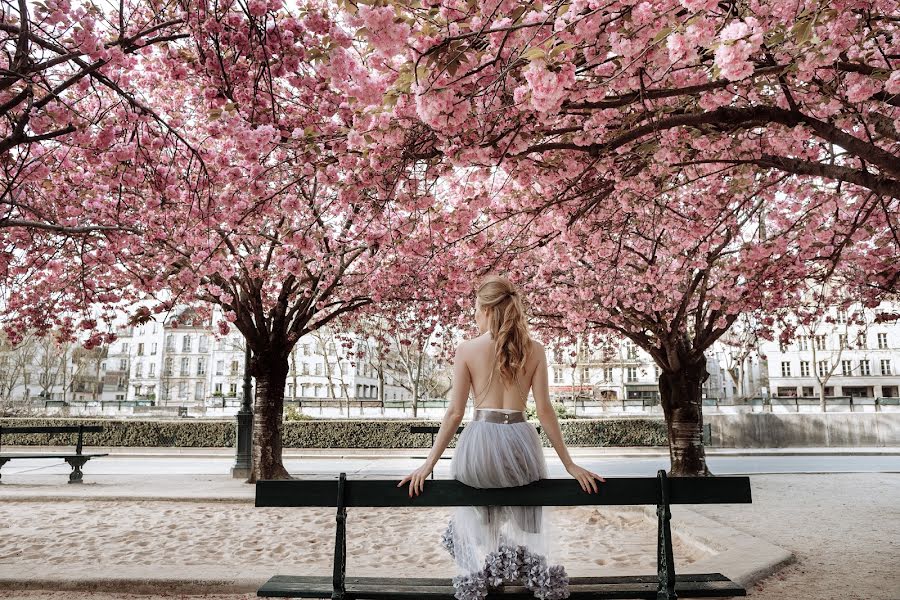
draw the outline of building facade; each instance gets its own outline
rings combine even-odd
[[[585,401],[599,401],[610,406],[623,405],[651,407],[659,405],[659,383],[660,369],[650,355],[629,340],[611,340],[602,348],[577,348],[575,366],[562,358],[572,352],[572,348],[556,348],[551,351],[549,381],[551,400],[562,402]],[[730,400],[758,395],[767,384],[765,362],[755,349],[737,350],[718,342],[706,353],[708,377],[703,386],[703,399]]]
[[[831,309],[819,324],[802,328],[793,341],[786,345],[770,342],[763,344],[762,349],[768,360],[772,397],[789,398],[848,397],[853,398],[896,398],[900,393],[900,375],[897,370],[900,363],[900,322],[879,320],[879,315],[899,312],[896,305],[883,305],[873,310],[852,307],[846,310]]]
[[[199,326],[185,326],[183,313],[174,316],[162,324],[151,322],[122,332],[128,335],[127,344],[108,366],[128,368],[127,400],[151,400],[161,406],[221,405],[232,404],[242,399],[245,358],[245,342],[242,335],[232,327],[227,335],[215,336],[219,320],[225,318],[216,308],[208,321]],[[366,340],[355,338],[352,348],[348,350],[335,339],[332,331],[322,330],[305,335],[298,341],[289,358],[289,370],[285,391],[285,401],[322,400],[378,400],[381,388],[385,400],[409,401],[412,395],[401,383],[400,374],[393,368],[377,368],[375,358],[368,356]]]

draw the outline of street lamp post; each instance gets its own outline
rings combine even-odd
[[[245,361],[242,405],[237,414],[237,427],[235,463],[231,470],[232,477],[246,479],[250,477],[252,466],[251,454],[252,442],[253,414],[251,404],[251,394],[252,390],[250,370],[251,352],[249,345],[245,342]]]

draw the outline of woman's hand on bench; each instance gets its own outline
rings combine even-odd
[[[432,473],[433,469],[427,462],[405,477],[399,482],[397,487],[400,487],[408,481],[410,482],[409,493],[410,497],[416,496],[423,492],[424,480]]]
[[[568,473],[578,480],[583,490],[589,493],[593,490],[593,493],[598,493],[598,488],[594,478],[604,483],[606,479],[599,475],[583,468],[573,463],[570,464],[565,467]]]

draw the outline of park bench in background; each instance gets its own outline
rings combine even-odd
[[[412,425],[408,428],[410,433],[431,433],[431,445],[433,448],[435,435],[439,432],[441,426],[426,426]],[[456,433],[458,434],[462,432],[465,426],[459,426]],[[540,435],[541,426],[537,424],[536,429]],[[448,460],[452,457],[442,457],[439,458],[442,459]],[[424,457],[414,456],[411,458],[426,458]],[[434,479],[434,472],[431,473],[431,478]]]
[[[658,518],[657,575],[598,577],[569,577],[571,600],[604,599],[631,599],[672,600],[676,598],[696,598],[746,596],[746,589],[719,573],[675,575],[670,524],[670,504],[751,503],[750,477],[668,477],[663,469],[655,477],[610,477],[600,485],[600,494],[586,494],[575,479],[543,479],[524,486],[505,488],[475,489],[455,480],[437,480],[429,483],[421,495],[410,498],[407,486],[397,487],[397,480],[347,480],[344,472],[335,480],[263,480],[256,483],[256,507],[337,507],[333,572],[331,576],[307,575],[275,575],[256,592],[261,597],[330,598],[334,600],[428,599],[453,600],[455,591],[450,578],[346,577],[346,516],[348,507],[435,507],[505,505],[530,506],[625,505],[656,505]],[[507,584],[488,594],[487,599],[533,600],[533,594],[522,585]]]
[[[82,453],[83,441],[83,432],[103,432],[103,426],[80,426],[0,426],[0,469],[9,461],[15,459],[26,459],[59,458],[63,459],[73,468],[69,476],[69,483],[82,483],[83,474],[81,468],[89,459],[109,455],[105,453],[96,453],[86,454]],[[45,453],[2,453],[2,440],[4,435],[19,434],[36,434],[71,434],[78,433],[75,451],[65,451]]]

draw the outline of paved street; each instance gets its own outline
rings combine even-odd
[[[710,454],[707,461],[714,474],[815,473],[843,473],[900,472],[900,451],[891,455],[770,455],[760,454],[735,456]],[[195,456],[178,454],[169,456],[138,456],[132,455],[103,457],[90,461],[85,467],[86,479],[101,475],[159,475],[220,475],[229,473],[234,459],[222,451],[220,456]],[[325,455],[292,459],[288,453],[285,463],[291,474],[329,475],[342,471],[352,474],[402,476],[421,465],[428,450],[409,452],[412,457],[341,457],[339,449],[334,456]],[[645,476],[655,474],[658,469],[668,468],[668,456],[664,454],[645,456],[601,456],[587,454],[588,449],[576,449],[573,453],[577,464],[601,474],[611,476]],[[20,476],[66,474],[71,469],[62,461],[57,459],[12,461],[2,468],[3,480],[11,484]],[[568,476],[554,453],[547,458],[551,478]],[[444,456],[435,470],[435,478],[450,478],[449,458]]]

